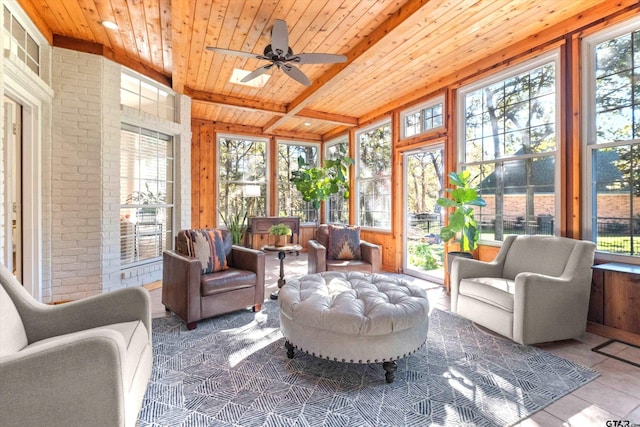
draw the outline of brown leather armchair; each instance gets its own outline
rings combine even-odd
[[[352,271],[357,271],[369,273],[377,273],[380,271],[381,259],[381,250],[380,246],[360,239],[360,259],[348,260],[328,259],[329,253],[327,249],[329,245],[329,238],[328,225],[323,224],[318,227],[316,234],[316,240],[310,240],[308,243],[308,272],[309,274],[327,271],[339,271],[343,272]]]
[[[223,245],[229,269],[202,275],[202,263],[197,257],[189,256],[183,231],[176,236],[176,250],[168,250],[163,253],[163,270],[162,303],[167,311],[172,311],[186,322],[189,330],[196,328],[196,321],[250,307],[256,312],[260,311],[264,300],[265,260],[263,251],[232,245],[230,233],[226,230],[220,230],[222,233]]]

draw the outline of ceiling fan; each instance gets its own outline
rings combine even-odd
[[[263,74],[275,66],[293,79],[306,86],[310,86],[311,82],[305,74],[293,64],[325,64],[346,62],[347,57],[343,55],[320,53],[306,53],[294,54],[289,44],[287,24],[284,20],[276,19],[271,34],[272,39],[271,44],[266,46],[262,55],[245,52],[226,49],[210,46],[206,47],[207,50],[232,55],[269,61],[270,63],[259,68],[244,77],[241,82],[245,83],[250,81]]]

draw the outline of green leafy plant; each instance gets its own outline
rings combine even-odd
[[[304,202],[312,202],[313,206],[316,210],[320,208],[320,203],[326,201],[332,194],[336,194],[342,189],[345,200],[349,198],[349,193],[347,177],[348,167],[353,163],[353,159],[347,156],[341,156],[324,162],[324,166],[311,167],[301,155],[298,159],[298,171],[292,171],[290,180],[301,194]]]
[[[235,245],[241,245],[245,233],[247,229],[247,215],[246,211],[244,212],[238,212],[235,214],[225,218],[225,216],[221,214],[223,220],[232,237],[232,243]]]
[[[126,202],[129,204],[140,204],[151,205],[164,204],[166,200],[165,194],[161,192],[155,193],[149,189],[148,183],[145,183],[145,191],[134,191],[127,197]]]
[[[280,223],[281,224],[276,224],[271,226],[268,231],[269,234],[276,236],[288,236],[292,234],[292,230],[291,229],[288,225]]]
[[[437,200],[437,204],[443,207],[448,208],[452,207],[455,209],[449,214],[448,221],[448,225],[441,228],[440,236],[445,241],[449,241],[453,239],[460,244],[461,251],[473,251],[477,246],[477,242],[479,238],[479,231],[474,215],[474,206],[485,207],[487,203],[469,183],[470,176],[470,172],[466,170],[459,172],[452,172],[448,175],[450,183],[456,188],[445,190],[449,194],[450,198],[441,197]]]

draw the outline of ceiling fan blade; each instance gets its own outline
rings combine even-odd
[[[271,43],[272,51],[279,56],[284,57],[288,53],[289,47],[287,24],[284,20],[276,19],[272,30],[272,41]]]
[[[254,79],[263,74],[271,68],[274,64],[272,63],[261,67],[255,70],[247,75],[242,79],[240,81],[244,83],[246,83]]]
[[[208,46],[205,48],[210,51],[221,53],[223,54],[239,56],[248,58],[259,59],[263,59],[263,55],[257,55],[252,53],[239,51],[220,48],[216,47]]]
[[[294,66],[289,64],[283,64],[281,68],[287,75],[302,84],[306,86],[310,86],[311,82],[305,74],[301,70]]]
[[[302,54],[297,54],[290,58],[289,61],[294,62],[298,64],[320,64],[341,63],[347,61],[347,57],[343,55],[320,53],[300,53]]]

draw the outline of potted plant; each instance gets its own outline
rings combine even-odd
[[[222,213],[221,215],[222,219],[230,233],[232,238],[232,243],[235,245],[242,245],[244,234],[247,229],[247,211],[243,212],[245,213],[239,212],[226,218]]]
[[[455,208],[448,216],[448,225],[441,228],[440,235],[444,242],[453,241],[459,244],[461,252],[448,252],[448,264],[450,272],[452,259],[456,256],[461,256],[472,257],[470,252],[476,249],[479,236],[479,231],[474,215],[474,206],[482,207],[486,206],[486,202],[469,183],[470,175],[469,170],[458,172],[452,172],[448,175],[449,181],[455,188],[445,190],[451,196],[448,198],[442,197],[437,200],[437,204],[445,208]]]
[[[304,202],[311,202],[317,214],[321,203],[325,201],[332,195],[337,193],[342,189],[345,200],[349,198],[349,191],[347,177],[348,167],[353,163],[353,159],[347,156],[339,156],[334,159],[325,160],[324,166],[311,167],[301,155],[298,159],[298,171],[292,171],[290,180],[301,194]],[[319,219],[319,215],[316,214],[316,223]]]
[[[274,246],[278,247],[282,247],[287,245],[287,237],[292,234],[292,230],[288,225],[280,223],[281,224],[276,224],[271,226],[268,231],[269,234],[275,236],[275,241]]]

